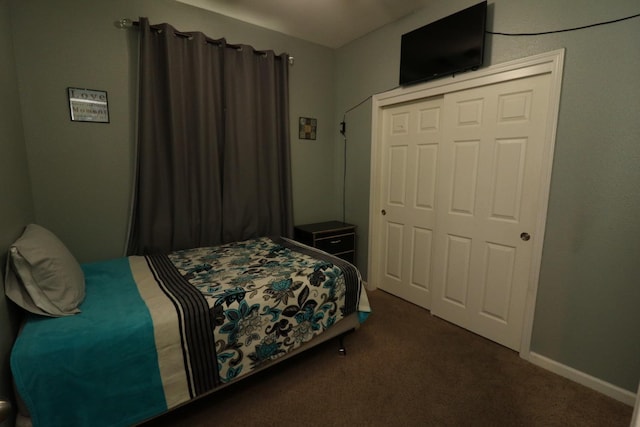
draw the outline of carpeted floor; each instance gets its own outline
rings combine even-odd
[[[633,408],[524,361],[514,352],[433,316],[427,311],[381,291],[369,292],[373,313],[360,328],[345,339],[348,355],[339,357],[337,340],[333,340],[207,397],[187,405],[148,423],[145,427],[184,426],[435,426],[613,426],[628,427],[631,419]]]

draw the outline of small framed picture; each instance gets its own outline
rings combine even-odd
[[[299,139],[307,139],[314,140],[316,139],[317,119],[313,118],[299,117]]]
[[[71,121],[75,121],[101,123],[109,123],[109,116],[107,92],[98,90],[70,87],[68,87],[68,97]]]

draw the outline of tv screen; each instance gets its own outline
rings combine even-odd
[[[483,64],[485,30],[487,2],[484,1],[434,22],[402,35],[401,44],[400,77],[399,81],[400,85],[408,85],[477,68]]]

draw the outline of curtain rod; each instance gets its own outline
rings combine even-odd
[[[122,18],[115,22],[115,26],[121,29],[126,29],[140,26],[139,25],[139,21],[132,20],[128,18]],[[294,64],[294,56],[287,55],[289,64],[292,65]],[[242,49],[240,45],[227,44],[227,46],[238,49]],[[191,35],[184,33],[176,31],[176,34],[181,36],[188,37]],[[207,38],[208,42],[216,43],[220,44],[215,40]],[[262,54],[267,52],[255,50],[256,53]]]

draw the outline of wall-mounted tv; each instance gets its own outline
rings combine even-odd
[[[487,6],[488,2],[484,1],[475,5],[402,35],[401,42],[400,77],[399,81],[400,85],[408,85],[479,68],[483,62]]]

